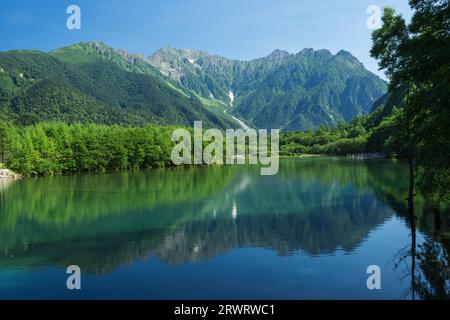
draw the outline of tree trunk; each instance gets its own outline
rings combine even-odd
[[[410,252],[411,250],[411,288],[412,300],[416,300],[416,294],[415,290],[416,286],[415,272],[416,266],[416,227],[414,211],[414,188],[415,184],[414,173],[414,161],[411,156],[408,160],[409,177],[408,198],[408,205],[409,221],[411,233],[411,247]]]
[[[414,215],[414,187],[415,183],[414,176],[414,161],[411,157],[409,160],[408,158],[409,175],[409,179],[408,198],[408,208],[409,214],[412,218]]]
[[[416,276],[415,272],[416,266],[416,228],[415,221],[413,216],[411,216],[410,219],[411,239],[411,288],[412,300],[416,300],[416,280],[415,276]]]

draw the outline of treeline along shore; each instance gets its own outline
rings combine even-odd
[[[137,169],[170,165],[170,159],[172,144],[170,137],[174,128],[153,126],[135,127],[111,126],[91,124],[76,124],[70,125],[57,122],[51,123],[40,123],[30,126],[21,127],[10,124],[0,124],[0,159],[7,168],[26,176],[69,174],[83,172],[100,172]]]
[[[60,122],[43,122],[28,126],[18,126],[11,123],[0,123],[0,162],[9,169],[19,173],[24,176],[35,176],[78,173],[83,172],[101,172],[142,169],[156,167],[172,166],[171,155],[175,143],[171,138],[172,134],[176,127],[172,126],[161,126],[149,125],[141,127],[130,127],[115,125],[111,126],[94,124],[67,124]],[[306,154],[320,154],[337,155],[358,154],[370,152],[368,144],[370,133],[364,126],[364,118],[360,117],[348,124],[342,123],[335,128],[322,127],[315,131],[310,131],[290,133],[282,133],[280,139],[280,155],[285,156],[292,156]]]

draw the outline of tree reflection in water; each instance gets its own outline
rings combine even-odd
[[[417,227],[415,222],[417,218],[408,216],[408,221],[411,234],[411,247],[400,250],[396,267],[401,263],[407,264],[407,272],[404,276],[410,283],[410,289],[404,295],[410,295],[413,300],[419,299],[428,300],[448,300],[450,297],[450,262],[449,258],[450,240],[447,235],[449,230],[441,230],[441,222],[435,224],[433,234],[427,235],[422,243],[417,244]]]
[[[407,179],[405,167],[390,161],[352,161],[334,158],[307,160],[282,159],[279,176],[261,178],[259,171],[240,166],[162,170],[111,175],[92,175],[23,180],[14,183],[7,188],[0,188],[0,267],[4,270],[37,270],[49,266],[64,267],[76,261],[87,274],[106,274],[126,264],[155,257],[168,265],[182,265],[188,262],[205,262],[238,248],[262,248],[272,250],[280,257],[308,256],[312,258],[345,254],[343,261],[359,262],[358,249],[363,248],[373,231],[383,227],[394,216],[403,218],[411,233],[411,244],[399,252],[395,259],[396,266],[407,265],[408,272],[404,276],[410,285],[405,297],[416,299],[447,299],[449,295],[449,234],[444,213],[442,219],[433,219],[432,215],[417,214],[417,218],[411,218],[405,199]],[[422,210],[421,198],[417,196],[416,213]],[[406,227],[402,225],[395,232],[408,233]],[[442,221],[442,228],[434,228],[436,220]],[[395,243],[390,255],[400,247]],[[280,259],[280,264],[290,259]]]

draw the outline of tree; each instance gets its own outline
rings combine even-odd
[[[390,81],[389,89],[391,93],[402,88],[409,88],[402,116],[397,118],[395,145],[400,156],[407,159],[410,167],[410,184],[408,200],[412,201],[414,182],[414,161],[425,168],[422,180],[427,182],[429,190],[439,193],[439,199],[448,198],[449,191],[445,187],[448,183],[449,171],[450,143],[448,131],[448,125],[450,121],[450,114],[448,106],[450,99],[450,54],[450,13],[448,0],[410,0],[410,5],[414,13],[410,24],[407,24],[403,17],[396,14],[392,8],[385,8],[382,27],[373,33],[373,46],[371,52],[372,56],[379,60],[380,69],[384,70]]]
[[[10,148],[10,139],[9,130],[10,130],[9,126],[5,123],[0,123],[0,163],[4,163],[7,161],[8,155]]]

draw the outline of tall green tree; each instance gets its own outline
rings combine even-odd
[[[384,69],[390,81],[389,89],[392,93],[403,88],[409,88],[403,112],[398,119],[395,133],[397,137],[395,144],[399,155],[407,159],[410,166],[411,176],[409,198],[410,202],[413,194],[414,177],[413,172],[414,161],[425,169],[422,179],[423,184],[430,194],[434,194],[440,200],[449,199],[450,175],[449,163],[450,151],[449,127],[450,121],[449,103],[450,99],[450,14],[449,0],[410,0],[410,5],[413,11],[413,17],[409,24],[391,8],[384,8],[383,26],[372,34],[373,46],[371,52],[372,56],[379,60],[380,69]]]

